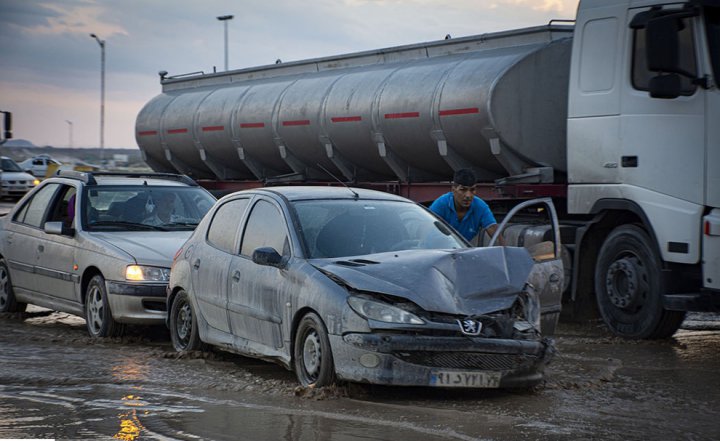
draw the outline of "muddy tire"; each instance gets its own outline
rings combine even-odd
[[[6,262],[4,259],[0,259],[0,312],[7,313],[23,312],[26,310],[27,304],[16,301],[11,281],[9,270]]]
[[[334,362],[326,328],[319,316],[314,313],[309,313],[302,318],[299,324],[295,335],[293,360],[294,370],[299,382],[305,387],[321,387],[334,384],[336,380]]]
[[[617,228],[610,233],[600,250],[595,271],[595,289],[597,302],[602,318],[612,332],[625,338],[656,339],[670,337],[679,327],[685,316],[685,312],[664,310],[662,297],[666,290],[661,275],[661,261],[654,245],[647,233],[640,227],[632,225],[625,225]]]
[[[125,327],[121,324],[116,322],[113,317],[109,302],[105,284],[105,279],[100,275],[95,275],[89,282],[86,289],[85,302],[85,316],[88,333],[94,338],[115,337],[122,335]]]
[[[169,325],[172,343],[177,352],[202,350],[206,349],[206,345],[200,340],[196,315],[188,295],[185,291],[179,291],[171,306]]]

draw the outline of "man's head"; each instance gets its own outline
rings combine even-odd
[[[462,169],[455,172],[453,179],[452,189],[454,200],[456,207],[469,208],[473,199],[475,191],[476,178],[474,172],[469,169]]]

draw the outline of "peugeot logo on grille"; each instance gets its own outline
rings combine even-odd
[[[480,334],[482,327],[482,322],[472,319],[468,318],[467,319],[457,320],[463,334],[476,336]]]

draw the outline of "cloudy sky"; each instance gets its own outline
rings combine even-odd
[[[73,147],[94,147],[100,144],[100,48],[91,33],[106,41],[106,72],[105,147],[137,148],[134,137],[134,120],[144,104],[161,91],[157,72],[164,69],[171,75],[224,68],[224,25],[215,18],[220,15],[235,15],[229,23],[229,69],[235,69],[274,63],[276,59],[291,61],[442,39],[447,34],[457,37],[545,24],[552,19],[572,19],[579,0],[114,0],[0,0],[0,110],[13,112],[13,138],[26,139],[37,145],[69,146],[71,121]]]

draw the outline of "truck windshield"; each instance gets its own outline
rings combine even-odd
[[[708,45],[711,56],[711,60],[716,84],[719,80],[720,76],[720,7],[715,7],[707,6],[705,9],[705,18],[707,33]]]
[[[298,216],[301,234],[308,248],[310,258],[331,258],[366,255],[376,253],[417,249],[452,249],[463,248],[467,246],[457,234],[427,211],[414,203],[394,201],[362,200],[313,200],[311,201],[299,201],[293,204]]]

